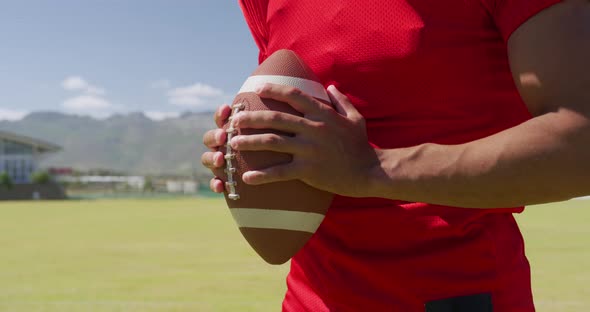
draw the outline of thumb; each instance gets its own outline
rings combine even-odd
[[[330,85],[327,89],[329,95],[336,111],[342,115],[350,119],[355,119],[362,118],[361,114],[357,110],[350,101],[347,96],[340,92],[334,85]]]

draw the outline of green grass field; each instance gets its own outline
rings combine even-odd
[[[279,311],[285,288],[284,280],[288,267],[267,265],[259,259],[242,238],[221,199],[184,199],[158,200],[118,200],[0,203],[0,311],[40,311],[62,312],[73,311]],[[572,201],[564,203],[529,207],[519,218],[527,243],[529,257],[533,267],[533,280],[538,311],[584,311],[590,302],[590,227],[590,201]]]

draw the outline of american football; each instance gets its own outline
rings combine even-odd
[[[224,171],[217,174],[225,183],[225,198],[232,215],[244,237],[257,253],[269,264],[281,264],[286,262],[302,248],[317,229],[322,221],[333,198],[333,194],[316,189],[298,180],[254,186],[246,185],[241,178],[244,173],[252,169],[261,169],[291,161],[291,155],[276,152],[260,151],[237,152],[232,150],[228,143],[220,150],[225,154],[226,165]],[[331,105],[326,91],[310,68],[291,50],[279,50],[266,59],[245,82],[232,103],[232,116],[241,111],[271,110],[298,115],[302,115],[286,103],[268,99],[262,99],[253,91],[265,83],[273,83],[296,87],[327,105]],[[224,127],[229,142],[233,136],[263,133],[269,133],[269,130],[251,129],[238,129],[233,127],[231,115]]]

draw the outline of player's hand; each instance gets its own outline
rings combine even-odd
[[[226,132],[221,129],[231,114],[231,108],[227,105],[221,105],[216,111],[214,115],[215,122],[219,129],[208,130],[204,135],[203,140],[204,145],[208,147],[210,151],[203,153],[201,160],[203,165],[213,171],[215,169],[222,168],[225,164],[224,156],[222,152],[219,151],[219,147],[225,144],[226,140]],[[216,177],[213,177],[210,182],[210,186],[211,190],[217,193],[222,193],[224,190],[224,185],[223,181]]]
[[[295,135],[291,136],[267,133],[267,134],[242,135],[233,137],[230,143],[233,148],[239,151],[259,151],[264,150],[293,154],[293,159],[291,163],[245,172],[241,178],[245,183],[255,185],[273,182],[298,179],[314,187],[341,195],[359,197],[368,196],[366,191],[369,186],[369,172],[379,161],[375,149],[370,146],[367,136],[364,119],[345,95],[332,86],[327,89],[335,108],[330,107],[295,88],[272,84],[266,84],[257,92],[259,96],[287,103],[301,113],[303,117],[280,112],[266,111],[239,112],[234,118],[235,126],[241,128],[272,129]]]

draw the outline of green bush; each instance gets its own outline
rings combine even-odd
[[[2,172],[1,174],[0,172],[0,186],[1,188],[12,189],[13,187],[13,182],[11,177],[6,172]]]
[[[44,171],[40,171],[32,173],[30,178],[33,184],[46,184],[50,182],[51,178],[50,174],[48,172]]]
[[[155,187],[153,181],[151,177],[147,177],[145,180],[145,182],[143,188],[143,192],[149,192],[151,193],[155,191]]]

